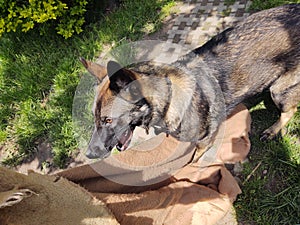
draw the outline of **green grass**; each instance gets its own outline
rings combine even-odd
[[[293,1],[285,0],[253,0],[251,6],[250,5],[250,10],[253,10],[257,11],[274,7],[281,5],[293,3],[300,3],[300,1],[298,0],[291,0]]]
[[[276,119],[278,115],[274,107],[270,110],[265,109],[264,105],[260,104],[252,109],[251,113],[252,121],[252,128],[251,141],[252,147],[249,156],[249,162],[245,164],[242,179],[244,181],[241,187],[243,192],[238,198],[235,204],[238,218],[241,224],[295,224],[299,223],[300,213],[300,134],[300,109],[287,127],[287,133],[282,137],[275,141],[263,142],[259,141],[259,135],[263,130],[271,125]]]
[[[72,102],[76,87],[84,70],[78,59],[79,55],[91,59],[98,56],[105,45],[109,46],[137,40],[147,33],[155,31],[160,28],[162,19],[167,15],[170,8],[173,4],[173,0],[145,0],[139,1],[125,0],[120,7],[110,14],[105,16],[98,13],[99,21],[87,26],[82,34],[66,40],[48,30],[47,36],[41,36],[34,30],[27,33],[16,33],[3,36],[0,41],[0,149],[8,156],[1,160],[3,164],[13,166],[19,164],[23,160],[36,152],[38,142],[44,140],[50,143],[54,156],[55,166],[64,167],[68,159],[76,149],[78,144],[73,135],[72,116]]]

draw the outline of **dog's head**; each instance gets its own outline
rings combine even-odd
[[[124,151],[128,146],[131,140],[133,132],[136,126],[143,126],[147,124],[147,119],[151,113],[150,107],[143,95],[140,85],[140,74],[121,67],[118,63],[111,61],[107,63],[107,68],[81,58],[82,63],[91,74],[97,78],[99,84],[96,88],[96,94],[93,109],[95,124],[94,130],[90,141],[86,155],[89,158],[104,158],[110,155],[111,150],[115,147],[120,151]]]

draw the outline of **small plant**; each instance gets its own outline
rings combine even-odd
[[[36,27],[40,28],[40,33],[44,34],[48,27],[55,26],[56,32],[66,38],[70,37],[75,33],[79,34],[82,30],[82,26],[85,22],[84,15],[86,11],[87,0],[73,0],[69,1],[65,0],[30,0],[26,1],[22,0],[0,0],[0,34],[19,31],[26,32]]]

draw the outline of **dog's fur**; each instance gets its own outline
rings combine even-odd
[[[97,77],[101,86],[98,91],[95,100],[94,112],[95,118],[95,130],[88,149],[87,156],[93,158],[106,156],[116,144],[123,150],[128,146],[132,132],[137,125],[145,128],[154,127],[157,132],[165,132],[183,141],[191,141],[208,144],[220,124],[231,111],[240,103],[265,91],[269,91],[274,102],[281,112],[279,120],[272,126],[263,132],[261,139],[271,139],[283,128],[297,110],[297,106],[300,100],[300,4],[292,4],[267,10],[254,14],[235,26],[224,31],[171,65],[155,65],[150,62],[138,64],[131,68],[123,68],[115,62],[109,62],[107,69],[97,64],[81,59],[83,64],[91,74]]]

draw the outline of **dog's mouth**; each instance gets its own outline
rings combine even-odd
[[[118,142],[116,146],[117,150],[120,151],[125,151],[128,147],[131,141],[133,134],[133,132],[134,128],[130,127],[126,130],[125,130],[119,138]]]

